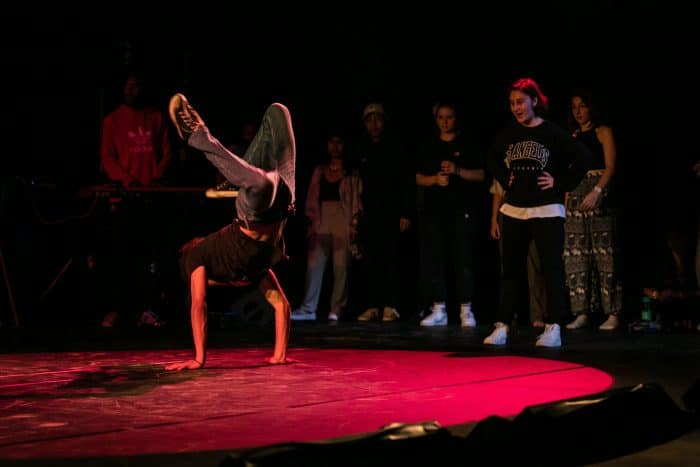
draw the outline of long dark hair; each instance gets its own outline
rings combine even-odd
[[[598,126],[602,123],[600,120],[601,116],[597,109],[596,100],[592,92],[586,89],[577,89],[572,92],[570,96],[568,110],[569,108],[568,119],[569,130],[574,131],[579,129],[579,126],[573,115],[571,108],[571,100],[575,97],[579,97],[584,104],[588,107],[590,119],[593,127],[594,128]]]

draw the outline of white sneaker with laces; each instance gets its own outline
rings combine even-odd
[[[299,321],[316,320],[316,313],[312,312],[301,309],[297,309],[292,311],[291,316],[291,320],[295,321]]]
[[[445,303],[437,302],[432,305],[431,314],[425,317],[420,323],[421,326],[446,326],[448,321],[447,316],[445,309]]]
[[[617,316],[615,315],[609,315],[608,319],[602,324],[599,327],[600,331],[601,330],[609,331],[617,329],[619,325],[619,320]]]
[[[461,327],[471,328],[476,327],[476,321],[471,309],[471,303],[461,303],[460,309]]]
[[[589,326],[588,325],[588,316],[585,314],[579,314],[575,319],[575,320],[568,324],[566,326],[567,329],[578,329]]]
[[[536,342],[536,346],[547,347],[561,347],[561,343],[560,328],[558,324],[546,324],[544,332],[539,336]]]
[[[483,343],[493,345],[505,345],[507,341],[508,326],[501,322],[495,322],[495,328],[491,334],[484,339]]]

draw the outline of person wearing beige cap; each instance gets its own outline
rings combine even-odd
[[[359,321],[381,320],[387,322],[396,320],[399,316],[397,309],[399,297],[399,246],[401,242],[401,234],[409,228],[415,205],[415,188],[411,166],[407,161],[406,153],[399,143],[385,133],[385,113],[383,104],[374,102],[365,106],[362,115],[366,131],[357,144],[356,158],[363,188],[362,196],[363,214],[358,227],[365,251],[365,264],[367,272],[366,310],[357,317]]]
[[[375,114],[384,117],[385,115],[384,108],[382,104],[378,103],[370,103],[364,108],[363,115],[363,120],[367,119],[368,116]]]

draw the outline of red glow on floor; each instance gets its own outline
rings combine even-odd
[[[528,406],[591,394],[611,388],[613,377],[602,371],[578,364],[540,358],[505,356],[464,357],[444,352],[413,351],[293,349],[289,354],[299,362],[284,366],[263,366],[268,349],[214,350],[210,353],[207,369],[187,375],[160,372],[149,364],[170,362],[189,355],[185,352],[115,352],[0,356],[0,407],[3,417],[0,439],[0,459],[87,457],[226,450],[292,441],[312,441],[375,431],[392,422],[408,423],[435,420],[444,426],[476,422],[490,415],[513,416]],[[147,367],[151,373],[135,375],[134,371]]]

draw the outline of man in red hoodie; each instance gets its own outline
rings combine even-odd
[[[148,186],[160,180],[168,166],[171,159],[171,148],[168,133],[168,128],[164,121],[163,114],[156,108],[143,105],[141,82],[136,74],[130,73],[125,82],[123,92],[124,103],[104,118],[101,145],[101,160],[103,169],[108,178],[125,186]]]
[[[137,323],[158,326],[162,324],[154,310],[159,304],[160,291],[152,283],[159,272],[157,246],[160,241],[157,227],[160,208],[153,204],[153,200],[127,196],[110,199],[110,211],[102,258],[107,263],[104,269],[110,271],[108,301],[109,309],[102,322],[102,327],[114,327],[122,311],[139,313]],[[132,72],[127,75],[123,90],[123,103],[104,117],[101,140],[101,160],[102,170],[109,180],[127,189],[154,185],[162,179],[171,161],[171,146],[164,114],[155,107],[144,104],[142,81],[137,73]]]

